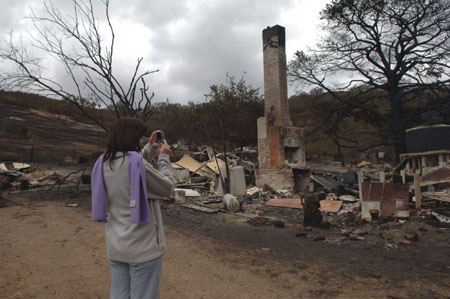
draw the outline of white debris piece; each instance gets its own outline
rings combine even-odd
[[[179,188],[175,188],[174,191],[178,191],[181,190],[185,191],[185,196],[188,197],[201,197],[201,194],[199,192],[192,189],[185,189]]]

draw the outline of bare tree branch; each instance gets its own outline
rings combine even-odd
[[[71,16],[66,16],[51,2],[45,2],[42,16],[32,11],[30,18],[36,32],[31,35],[31,47],[48,55],[58,62],[65,70],[71,82],[71,87],[62,86],[62,83],[45,76],[44,67],[41,59],[35,58],[28,54],[23,44],[15,45],[12,38],[0,49],[0,58],[16,66],[16,72],[3,75],[0,79],[2,83],[10,89],[24,88],[60,97],[76,106],[82,113],[101,127],[106,130],[102,124],[91,116],[80,100],[86,97],[86,91],[90,92],[93,101],[113,112],[117,118],[126,116],[141,117],[145,122],[150,115],[151,100],[155,94],[148,94],[149,89],[143,80],[159,70],[141,71],[143,58],[138,59],[130,80],[126,83],[119,79],[114,71],[113,64],[114,47],[116,38],[110,16],[110,0],[99,0],[103,5],[105,21],[101,23],[94,8],[94,0],[73,0],[73,11]],[[108,29],[106,36],[100,36],[101,25],[105,23]],[[135,99],[137,88],[142,92],[139,103]]]

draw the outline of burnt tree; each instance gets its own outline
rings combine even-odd
[[[103,14],[98,14],[94,8],[96,0],[72,0],[73,10],[71,15],[67,15],[62,12],[51,2],[45,2],[43,12],[38,14],[32,11],[29,19],[33,24],[30,44],[16,43],[12,35],[0,48],[0,58],[14,67],[11,71],[0,74],[0,83],[7,89],[23,89],[37,93],[61,98],[73,104],[87,117],[106,130],[108,129],[85,108],[87,102],[109,109],[117,118],[129,116],[142,118],[144,121],[149,119],[151,103],[153,93],[149,92],[145,79],[151,74],[158,71],[141,70],[143,58],[138,58],[131,68],[131,75],[126,81],[120,78],[124,70],[115,67],[114,60],[115,34],[110,17],[110,0],[100,0],[103,10]],[[66,71],[66,78],[53,78],[45,74],[44,58],[51,58]],[[35,57],[36,52],[44,53],[42,57]]]
[[[289,65],[289,75],[292,80],[321,88],[345,105],[364,110],[379,121],[385,122],[387,128],[385,145],[394,145],[397,159],[401,153],[405,152],[405,130],[426,111],[441,111],[443,107],[448,107],[449,68],[450,26],[450,0],[412,0],[408,1],[394,0],[333,0],[321,13],[321,17],[325,22],[323,29],[326,34],[317,47],[306,52],[297,52],[294,58]],[[418,104],[414,100],[425,95],[427,99],[424,103]],[[351,97],[343,97],[341,91],[353,91]]]

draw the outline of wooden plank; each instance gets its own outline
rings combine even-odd
[[[359,195],[359,197],[361,201],[363,200],[362,189],[363,175],[362,170],[359,170],[357,173],[358,179]]]
[[[420,177],[419,173],[415,173],[414,176],[414,183],[415,195],[416,205],[416,209],[421,208],[421,196],[420,181]]]
[[[181,204],[181,206],[192,209],[208,213],[216,213],[220,210],[218,209],[208,207],[200,206],[192,204]]]
[[[421,194],[425,197],[428,197],[433,199],[441,201],[450,202],[450,193],[438,192],[424,192]]]
[[[288,199],[282,198],[284,199],[271,199],[265,203],[269,206],[280,207],[303,209],[302,200],[300,199]]]

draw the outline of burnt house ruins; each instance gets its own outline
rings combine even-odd
[[[306,164],[303,128],[294,127],[291,120],[288,106],[287,75],[285,44],[285,27],[276,25],[263,30],[264,95],[265,109],[264,117],[257,119],[258,137],[258,155],[259,168],[257,172],[257,182],[258,186],[268,185],[274,189],[292,188],[299,192],[303,192],[307,185],[303,177],[309,178],[309,170]]]

